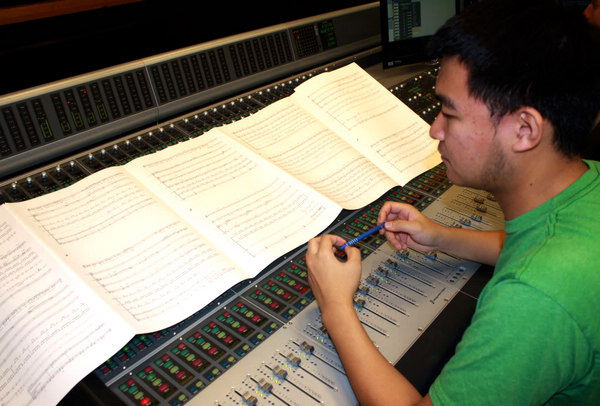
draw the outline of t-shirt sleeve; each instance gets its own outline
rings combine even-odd
[[[591,350],[580,329],[564,309],[535,288],[514,280],[499,283],[487,291],[461,341],[458,345],[456,353],[445,366],[429,391],[434,405],[444,405],[545,404],[556,392],[581,379],[580,372],[590,366]]]

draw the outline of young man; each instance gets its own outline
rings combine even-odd
[[[600,405],[600,163],[579,158],[600,106],[599,66],[597,48],[584,17],[543,1],[483,0],[449,21],[434,37],[433,52],[442,59],[436,89],[443,108],[430,129],[430,136],[436,139],[450,180],[456,184],[485,189],[494,194],[506,217],[505,231],[485,232],[445,227],[432,222],[411,206],[388,202],[380,211],[378,222],[386,221],[385,236],[397,248],[433,249],[495,266],[495,274],[481,293],[472,322],[451,358],[424,397],[377,351],[358,319],[351,300],[360,280],[361,256],[355,247],[346,248],[347,262],[338,261],[333,252],[346,241],[337,236],[325,235],[309,241],[307,256],[310,283],[321,310],[322,319],[342,361],[360,404],[399,405],[403,404],[510,405],[533,404]]]

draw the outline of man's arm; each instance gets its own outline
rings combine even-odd
[[[361,275],[361,258],[359,250],[353,247],[346,247],[347,262],[342,263],[334,255],[336,247],[346,242],[338,236],[326,235],[309,241],[307,256],[310,285],[321,310],[322,320],[343,364],[354,391],[361,405],[431,405],[430,397],[423,398],[410,382],[386,360],[375,346],[363,327],[354,308],[353,300]]]

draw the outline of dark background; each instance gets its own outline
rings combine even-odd
[[[372,2],[364,0],[278,0],[235,1],[145,0],[139,2],[27,21],[0,26],[0,95],[104,68],[219,38],[344,8]],[[0,2],[0,14],[6,6],[37,3],[25,0]]]

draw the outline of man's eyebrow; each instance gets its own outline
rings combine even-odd
[[[443,94],[435,93],[436,98],[445,106],[452,109],[456,109],[456,107],[452,100],[444,95]]]

